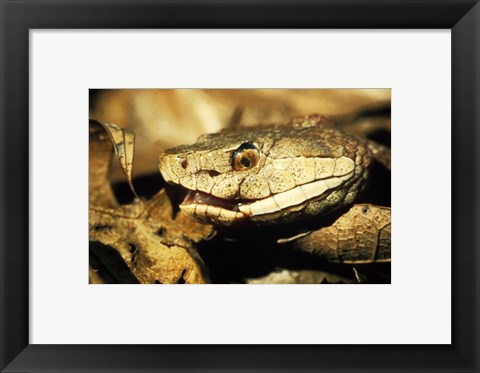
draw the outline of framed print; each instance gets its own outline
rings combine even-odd
[[[263,2],[59,1],[2,1],[1,77],[2,149],[1,194],[2,371],[260,371],[478,371],[478,209],[479,41],[480,7],[477,1],[380,2],[272,1]],[[334,243],[334,251],[321,253],[311,237]],[[108,172],[110,159],[120,165]],[[249,230],[234,230],[245,222]]]

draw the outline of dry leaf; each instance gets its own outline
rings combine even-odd
[[[90,206],[89,210],[90,266],[89,276],[92,283],[116,282],[131,283],[204,283],[208,281],[203,263],[191,243],[212,237],[213,228],[193,221],[180,212],[175,215],[168,195],[162,190],[148,202],[137,197],[131,204],[120,206],[113,195],[108,178],[109,167],[113,149],[123,168],[132,188],[133,145],[134,141],[133,134],[126,132],[114,125],[101,124],[95,121],[90,121]]]
[[[105,168],[109,171],[110,165],[111,149],[113,148],[130,187],[133,193],[137,196],[132,182],[134,154],[135,150],[135,134],[130,130],[121,128],[113,124],[98,122],[90,119],[90,154],[95,154],[95,159],[89,158],[94,162],[96,167]],[[98,147],[94,151],[99,149],[100,154],[92,153],[92,141],[94,147]],[[109,141],[105,135],[106,133],[110,140],[110,147],[105,144]],[[98,176],[104,176],[107,181],[108,172]],[[108,161],[106,158],[107,152],[108,147]],[[103,128],[103,133],[99,126]]]
[[[113,146],[111,141],[103,126],[98,122],[90,120],[89,125],[89,205],[102,206],[106,208],[113,208],[119,206],[113,194],[110,183],[108,179],[113,150]]]
[[[298,271],[283,269],[271,273],[263,277],[252,279],[247,279],[246,282],[250,284],[333,284],[348,283],[346,284],[354,283],[354,281],[345,277],[324,271],[312,270],[300,270]]]
[[[193,249],[190,241],[181,236],[174,242],[157,233],[162,232],[163,223],[141,218],[142,214],[149,204],[142,200],[137,200],[134,204],[123,206],[114,210],[95,207],[91,207],[89,212],[90,232],[90,241],[100,243],[117,251],[126,265],[140,283],[161,283],[165,284],[178,283],[207,283],[206,273],[201,260]],[[111,269],[111,265],[105,263],[109,254],[107,248],[95,244],[92,249],[93,253],[101,263]],[[113,270],[114,274],[119,271]]]
[[[210,239],[215,235],[215,231],[212,225],[200,223],[192,219],[179,210],[175,212],[172,203],[164,188],[149,201],[141,215],[140,218],[158,225],[157,231],[167,240],[172,242],[182,238],[185,238],[194,242]]]

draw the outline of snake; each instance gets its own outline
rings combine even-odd
[[[352,204],[368,182],[374,157],[368,145],[363,141],[336,128],[332,120],[324,116],[317,114],[293,118],[285,123],[227,129],[211,134],[202,135],[194,144],[177,146],[166,150],[160,155],[159,164],[160,172],[167,183],[183,187],[187,192],[179,207],[187,215],[198,221],[222,226],[257,225],[271,225],[312,219]]]

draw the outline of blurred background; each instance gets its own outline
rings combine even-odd
[[[247,126],[285,122],[293,116],[317,113],[335,118],[339,125],[358,135],[363,135],[368,132],[370,136],[375,136],[377,132],[389,131],[391,89],[243,89],[187,89],[143,90],[129,89],[127,90],[90,90],[90,118],[103,122],[113,123],[125,128],[133,129],[136,135],[135,176],[141,176],[155,172],[158,168],[158,154],[168,148],[182,144],[194,143],[201,134],[216,132],[227,126]],[[112,177],[115,181],[123,177],[119,169],[114,167]]]

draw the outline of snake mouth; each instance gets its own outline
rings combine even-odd
[[[219,198],[207,193],[199,191],[193,191],[189,190],[182,203],[184,205],[189,205],[193,204],[198,205],[203,205],[216,207],[232,211],[239,211],[238,204],[224,199]]]
[[[253,200],[225,200],[204,192],[190,190],[186,196],[180,207],[187,215],[202,221],[228,225],[247,219],[254,219],[258,220],[272,215],[284,216],[303,208],[309,203],[323,198],[338,189],[342,188],[342,184],[353,176],[353,171],[348,174],[340,177],[332,177],[301,185],[283,192],[275,194],[265,198]],[[341,193],[333,196],[333,200],[343,198]],[[323,207],[328,206],[325,203]]]
[[[188,215],[196,219],[209,223],[215,223],[225,225],[230,225],[244,220],[249,216],[240,210],[241,201],[230,201],[216,197],[205,192],[189,190],[186,195],[183,201],[180,205],[180,209]]]

